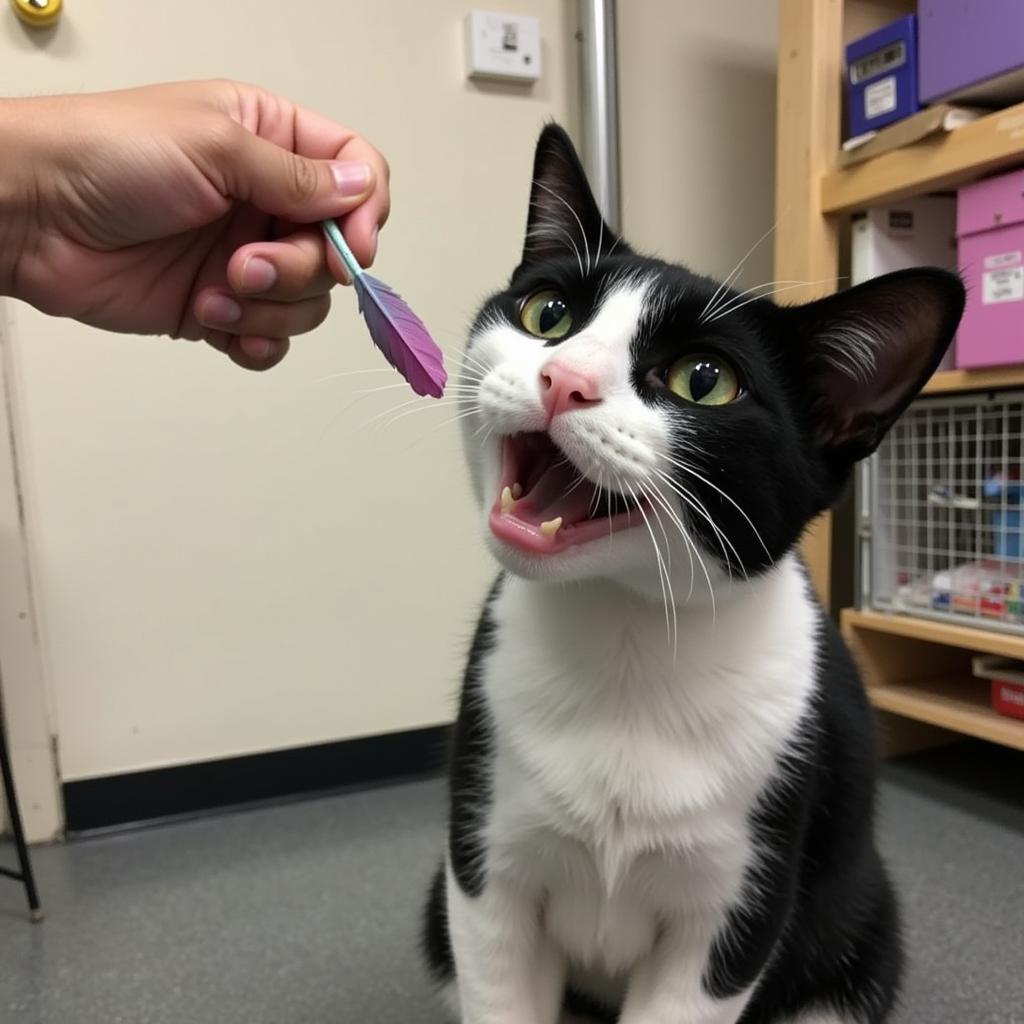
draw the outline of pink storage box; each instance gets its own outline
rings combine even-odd
[[[959,368],[969,368],[1024,363],[1024,169],[970,184],[958,191],[957,226],[960,269],[968,292],[966,309],[957,335],[956,362]]]

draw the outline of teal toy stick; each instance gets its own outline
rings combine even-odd
[[[366,323],[372,340],[391,364],[407,381],[417,394],[441,398],[447,379],[442,352],[430,336],[425,325],[402,298],[386,284],[370,275],[363,269],[347,244],[336,221],[324,220],[322,226],[329,243],[347,269],[357,293],[359,309]]]

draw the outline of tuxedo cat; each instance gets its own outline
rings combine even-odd
[[[934,268],[897,272],[807,305],[788,307],[634,252],[605,226],[567,134],[550,124],[539,139],[523,257],[507,287],[486,302],[470,334],[461,387],[465,448],[487,545],[503,568],[484,605],[465,673],[451,762],[449,839],[426,912],[425,943],[430,966],[463,1024],[553,1024],[563,1012],[627,1024],[872,1024],[888,1019],[901,977],[898,906],[874,839],[876,751],[870,710],[849,653],[817,602],[795,547],[808,522],[838,499],[856,461],[870,454],[938,365],[961,316],[965,294],[957,276]]]

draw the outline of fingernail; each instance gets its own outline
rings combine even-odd
[[[199,314],[200,321],[207,326],[225,326],[233,324],[239,321],[242,315],[242,308],[238,303],[227,295],[219,294],[213,294],[206,299]]]
[[[273,343],[270,339],[259,337],[246,336],[240,339],[240,346],[244,353],[251,358],[258,359],[263,359],[270,355],[273,347]]]
[[[370,238],[370,254],[371,262],[375,257],[377,252],[378,236],[379,229],[378,226],[374,226],[371,231]]]
[[[278,273],[275,266],[268,260],[259,256],[250,256],[243,266],[241,277],[241,290],[247,293],[257,293],[269,290],[276,282],[278,278]]]
[[[338,191],[343,196],[354,196],[366,191],[370,184],[372,171],[368,163],[362,162],[332,162],[331,169]]]

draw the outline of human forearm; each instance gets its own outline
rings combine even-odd
[[[18,100],[0,99],[0,295],[15,295],[19,260],[27,244],[30,223],[35,202],[32,184],[34,173],[27,167],[33,158],[31,145],[27,133],[28,119]]]
[[[350,128],[255,86],[218,80],[149,86],[115,92],[21,99],[0,99],[0,295],[12,294],[49,315],[67,316],[104,329],[206,340],[241,365],[261,370],[281,360],[292,336],[312,331],[328,313],[330,288],[344,273],[326,254],[318,221],[342,218],[346,238],[364,267],[373,262],[377,232],[389,211],[388,167],[380,153]]]

